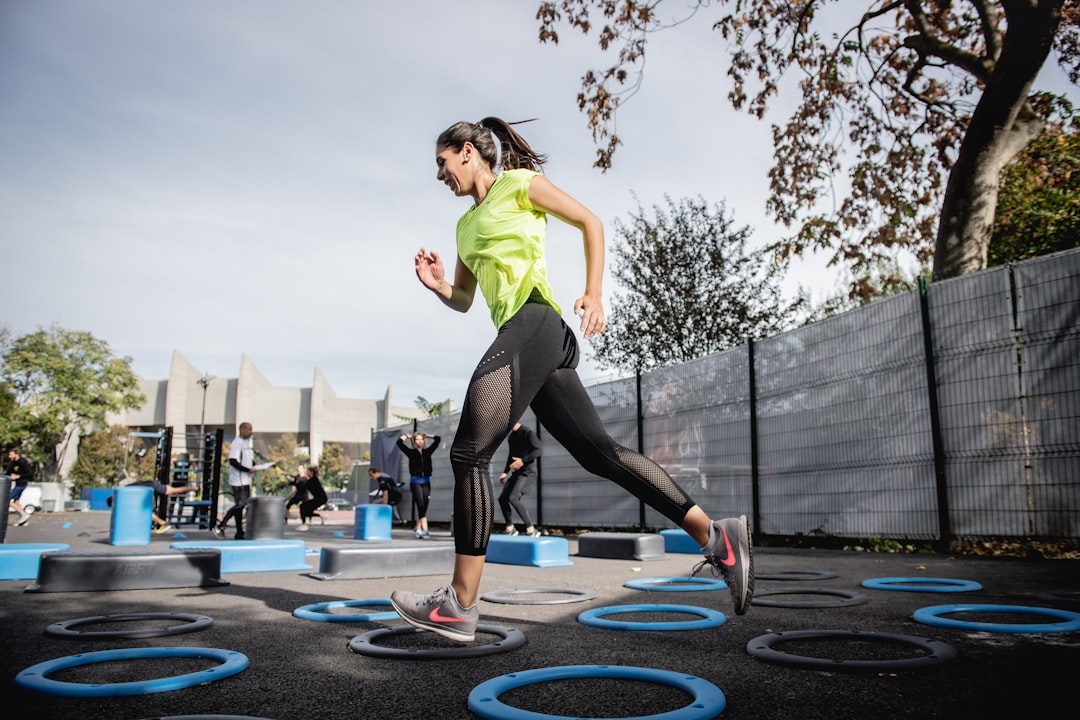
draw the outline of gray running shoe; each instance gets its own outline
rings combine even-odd
[[[691,576],[695,575],[706,565],[711,566],[714,575],[722,576],[730,591],[735,613],[740,616],[747,612],[751,604],[754,588],[754,574],[750,534],[745,515],[713,522],[715,542],[705,551],[705,559],[694,568]]]
[[[479,615],[478,604],[466,609],[461,607],[452,588],[448,586],[439,589],[427,596],[405,591],[394,591],[390,598],[393,607],[405,622],[419,629],[433,631],[451,640],[464,643],[474,641]]]
[[[27,524],[31,517],[31,513],[24,511],[20,514],[20,519],[16,522],[16,526],[23,526]]]
[[[212,533],[219,539],[225,539],[225,533],[224,528],[220,525],[214,525],[211,529]]]

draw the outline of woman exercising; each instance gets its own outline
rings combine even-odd
[[[714,521],[653,461],[616,443],[607,433],[577,373],[578,347],[574,332],[564,323],[549,284],[544,254],[548,214],[581,230],[585,246],[586,287],[573,306],[585,338],[602,332],[606,324],[601,293],[605,241],[600,219],[538,172],[547,157],[535,152],[508,122],[490,116],[478,123],[458,122],[442,133],[436,141],[437,178],[457,196],[471,198],[473,204],[456,223],[457,256],[452,284],[439,254],[421,247],[414,259],[417,278],[452,310],[468,311],[478,286],[486,301],[498,333],[471,376],[450,457],[455,478],[454,507],[455,565],[451,584],[427,595],[395,590],[390,601],[406,623],[460,642],[472,642],[479,617],[477,599],[493,518],[493,491],[489,475],[492,456],[529,406],[546,429],[586,470],[614,481],[682,527],[702,547],[706,563],[722,574],[730,589],[736,614],[746,613],[754,591],[750,536],[745,516]]]

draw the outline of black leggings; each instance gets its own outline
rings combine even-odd
[[[498,500],[501,509],[507,526],[513,525],[512,520],[511,508],[517,511],[526,529],[533,526],[529,511],[522,501],[523,497],[527,492],[531,483],[531,475],[527,472],[518,471],[508,475]]]
[[[463,406],[460,423],[450,453],[455,479],[454,504],[455,551],[460,555],[485,556],[493,519],[493,492],[489,476],[492,456],[529,406],[541,424],[587,471],[613,481],[679,525],[695,503],[655,462],[616,443],[606,432],[592,401],[577,375],[578,347],[574,334],[550,306],[530,302],[501,327],[497,337],[472,375]]]
[[[425,483],[410,483],[410,491],[414,508],[418,519],[426,518],[429,505],[431,488],[430,482]]]

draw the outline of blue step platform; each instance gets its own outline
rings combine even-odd
[[[650,533],[637,534],[629,533],[594,532],[581,534],[578,538],[578,555],[584,557],[646,561],[666,558],[664,538],[660,534]]]
[[[546,536],[536,538],[528,536],[491,535],[486,558],[488,562],[539,567],[561,567],[573,565],[568,556],[568,542],[564,537]]]
[[[102,591],[193,587],[216,587],[230,584],[220,578],[220,553],[212,548],[183,551],[51,551],[42,553],[36,582],[26,588],[27,592]]]
[[[306,546],[303,540],[282,539],[278,540],[205,540],[172,542],[169,547],[176,549],[188,549],[211,548],[220,552],[222,574],[250,572],[263,572],[309,570],[313,567],[306,563]]]
[[[373,541],[390,541],[392,536],[392,506],[384,504],[362,504],[354,507],[354,539]]]
[[[314,579],[329,580],[362,579],[427,575],[445,575],[453,571],[455,550],[453,542],[405,542],[399,543],[345,544],[324,546],[321,551],[319,572],[310,574]]]
[[[669,529],[661,530],[659,534],[663,537],[665,551],[669,553],[702,554],[702,550],[686,531],[681,529]]]
[[[36,579],[38,576],[41,554],[47,551],[64,551],[70,549],[70,545],[57,543],[25,543],[21,544],[0,544],[0,580],[13,580]]]

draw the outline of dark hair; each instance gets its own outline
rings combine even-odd
[[[309,473],[316,479],[318,479],[318,467],[314,465],[308,465],[307,468]]]
[[[436,148],[449,148],[457,152],[461,150],[465,142],[470,142],[494,170],[499,165],[504,169],[514,169],[523,168],[539,172],[547,159],[546,155],[537,152],[510,126],[533,121],[529,120],[510,123],[495,117],[487,117],[477,123],[463,122],[456,123],[439,135],[436,144]],[[498,139],[501,147],[496,148],[494,138]]]
[[[368,468],[368,472],[371,473],[375,473],[379,472],[378,468],[372,466]]]

